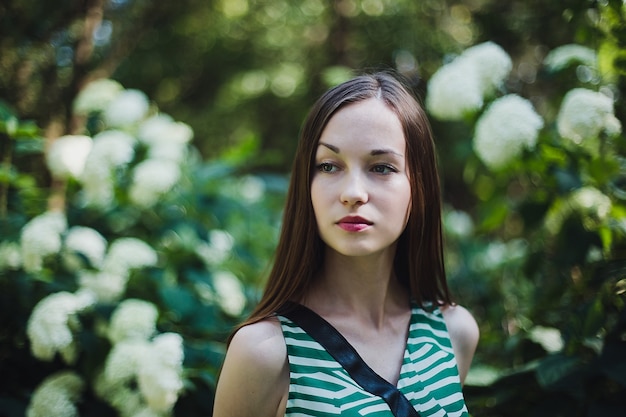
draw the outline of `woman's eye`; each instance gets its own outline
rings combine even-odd
[[[388,174],[393,173],[398,171],[393,167],[388,165],[377,165],[372,168],[373,173],[374,172],[380,174]]]
[[[334,165],[330,163],[322,163],[317,166],[318,171],[328,173],[336,171],[337,167]]]

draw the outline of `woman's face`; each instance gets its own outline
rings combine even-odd
[[[311,198],[320,236],[329,248],[345,256],[365,256],[395,250],[395,243],[406,227],[411,201],[411,193],[408,169],[406,165],[406,144],[402,126],[396,114],[379,99],[372,98],[343,107],[332,117],[323,131],[316,151],[315,166],[311,186]]]

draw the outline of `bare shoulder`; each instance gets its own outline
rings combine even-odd
[[[275,318],[271,318],[243,327],[236,332],[231,341],[229,348],[229,352],[243,360],[252,360],[260,366],[269,368],[280,367],[284,364],[286,357],[286,348],[279,321]]]
[[[214,412],[214,417],[261,416],[273,416],[284,415],[286,398],[289,384],[289,374],[286,347],[278,319],[268,319],[243,327],[236,332],[230,343],[217,385]]]
[[[462,383],[463,382],[469,370],[479,339],[479,329],[476,321],[470,312],[460,305],[445,306],[441,309],[447,327],[455,354]]]

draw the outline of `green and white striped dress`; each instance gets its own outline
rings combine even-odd
[[[391,417],[392,413],[383,399],[368,392],[361,388],[324,348],[301,328],[285,317],[279,316],[287,348],[290,370],[290,385],[286,413],[288,417],[321,416],[348,416]],[[397,387],[407,398],[422,417],[437,416],[469,416],[462,392],[457,366],[446,325],[439,309],[429,312],[413,304],[408,340]]]

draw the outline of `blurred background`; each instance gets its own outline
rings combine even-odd
[[[622,0],[571,0],[552,2],[533,0],[302,0],[180,0],[172,3],[137,0],[60,0],[49,4],[27,0],[5,0],[0,5],[0,321],[0,416],[211,416],[215,383],[230,330],[249,313],[260,293],[280,227],[282,205],[300,126],[310,106],[324,90],[361,72],[392,69],[405,77],[430,114],[438,149],[443,192],[448,276],[456,300],[474,313],[481,329],[481,340],[464,392],[472,416],[626,416],[626,256],[626,162],[621,127],[626,119],[626,10]],[[477,90],[474,101],[452,116],[435,103],[456,107]],[[503,108],[501,99],[513,96],[523,105]]]

